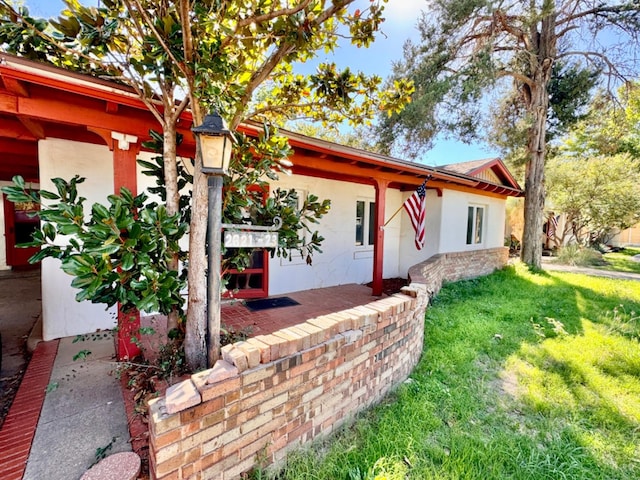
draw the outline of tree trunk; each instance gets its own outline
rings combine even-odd
[[[179,212],[179,194],[178,189],[176,128],[176,121],[168,120],[163,129],[163,153],[164,175],[164,182],[166,193],[166,207],[168,215],[173,215]],[[178,328],[179,312],[175,307],[168,315],[167,329],[170,331]],[[178,271],[179,265],[179,261],[178,252],[174,252],[168,266],[169,270]]]
[[[545,184],[546,132],[549,102],[548,87],[554,59],[556,55],[555,7],[551,13],[542,19],[540,33],[534,28],[531,33],[531,45],[536,46],[530,57],[531,100],[528,106],[528,112],[532,119],[532,125],[529,132],[528,150],[529,159],[526,165],[525,176],[524,226],[521,257],[522,261],[535,268],[541,268],[542,246],[542,229],[544,213],[545,193]]]
[[[206,268],[207,264],[206,247],[206,241],[208,209],[208,178],[202,171],[202,154],[198,145],[196,145],[196,155],[194,168],[192,198],[191,205],[192,209],[189,236],[188,300],[185,340],[185,354],[187,363],[193,372],[207,367],[207,283]],[[201,105],[194,99],[192,99],[193,126],[202,124],[203,117]]]
[[[545,128],[539,123],[546,122],[546,112],[537,112],[536,125],[530,134],[529,157],[526,167],[525,180],[524,227],[522,245],[522,261],[533,267],[540,268],[542,253],[542,228],[545,197],[544,182],[544,172],[545,150],[544,144]],[[533,146],[542,144],[542,149]]]

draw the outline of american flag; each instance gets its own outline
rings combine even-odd
[[[425,180],[408,199],[404,202],[403,206],[409,215],[413,227],[416,233],[415,238],[415,244],[417,249],[420,250],[425,246],[425,230],[426,208],[426,203],[425,199],[426,195],[426,187],[425,187],[427,180]]]
[[[548,220],[547,235],[549,239],[555,239],[555,234],[558,226],[559,216],[560,215],[557,216],[551,215]]]

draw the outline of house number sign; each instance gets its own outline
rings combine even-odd
[[[264,248],[277,247],[278,243],[278,233],[262,232],[240,231],[224,231],[224,246],[228,248]]]
[[[283,223],[279,217],[275,217],[273,226],[257,226],[250,224],[222,224],[223,229],[225,229],[223,240],[225,248],[274,248],[278,246],[279,237],[277,232]]]

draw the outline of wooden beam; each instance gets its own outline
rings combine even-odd
[[[116,131],[120,131],[137,136],[142,139],[149,138],[149,130],[154,129],[158,131],[162,130],[160,125],[150,112],[130,107],[120,106],[116,113],[106,112],[105,101],[84,97],[66,92],[56,91],[52,96],[52,91],[38,86],[33,86],[30,98],[17,97],[8,93],[0,94],[0,113],[17,114],[38,120],[85,127],[101,128]],[[183,148],[195,150],[195,141],[192,133],[188,128],[182,127],[177,130],[183,135]]]
[[[375,184],[375,211],[374,228],[375,228],[373,276],[372,296],[381,296],[383,292],[383,274],[384,252],[384,227],[386,203],[386,194],[389,182],[384,180],[377,180]]]
[[[108,113],[117,113],[119,109],[119,105],[116,103],[111,101],[107,101],[105,111]]]
[[[113,151],[114,147],[114,141],[111,135],[112,130],[97,127],[87,126],[87,130],[101,137],[111,151]]]
[[[37,142],[33,141],[21,141],[14,138],[0,138],[0,153],[4,155],[14,155],[31,156],[37,158],[38,152]]]
[[[5,91],[6,92],[0,92],[0,112],[3,112],[15,114],[18,112],[18,107],[17,96],[16,96]]]
[[[21,124],[37,139],[42,139],[46,138],[45,131],[44,133],[44,128],[41,123],[28,117],[22,115],[18,115],[17,117]]]
[[[134,196],[137,195],[137,164],[136,160],[140,149],[138,143],[129,145],[129,150],[124,150],[120,149],[116,140],[113,146],[114,180],[114,193],[119,194],[121,187],[126,187]]]
[[[37,139],[27,128],[14,117],[13,119],[0,118],[0,137],[11,138],[9,139],[19,140],[36,141]]]
[[[137,167],[136,158],[139,151],[139,143],[127,144],[127,150],[121,149],[118,141],[113,141],[112,144],[114,173],[113,182],[115,194],[120,194],[120,189],[124,187],[128,189],[133,196],[137,195]],[[131,311],[127,311],[123,310],[122,305],[118,302],[118,360],[136,358],[141,352],[139,345],[140,337],[139,329],[140,327],[140,314],[137,310]],[[112,138],[111,131],[108,138]]]
[[[351,177],[360,177],[368,181],[359,183],[371,183],[373,179],[385,180],[389,182],[395,182],[408,185],[421,185],[424,180],[424,176],[411,173],[403,174],[399,173],[383,172],[376,168],[372,168],[355,165],[348,161],[338,161],[319,158],[314,156],[306,155],[296,150],[291,160],[294,164],[294,173],[297,166],[308,170],[316,170],[320,172],[324,172],[328,175],[341,175]]]
[[[26,83],[16,79],[8,77],[3,77],[3,82],[7,91],[21,97],[29,97],[29,90]]]
[[[374,185],[374,180],[371,178],[342,174],[334,172],[326,172],[301,166],[296,166],[292,167],[292,173],[297,175],[341,181],[351,183],[370,185]]]

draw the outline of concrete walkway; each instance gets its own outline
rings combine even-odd
[[[83,335],[81,340],[74,343],[75,337],[68,337],[60,340],[48,387],[23,479],[28,480],[55,479],[64,480],[79,479],[96,460],[96,450],[106,448],[106,455],[131,450],[129,433],[122,392],[115,371],[113,335],[109,333]],[[73,359],[81,351],[92,352],[85,358]]]
[[[115,351],[112,333],[85,335],[78,341],[73,337],[38,343],[17,395],[0,432],[0,470],[3,480],[78,480],[97,459],[95,454],[100,448],[107,455],[131,450],[129,431],[121,388],[114,370],[116,365],[113,360]],[[73,359],[82,351],[91,352],[84,358]]]
[[[0,333],[2,337],[2,363],[0,371],[0,405],[8,406],[16,392],[23,374],[27,366],[27,354],[26,341],[41,311],[40,288],[40,270],[31,270],[22,272],[0,271]]]
[[[543,257],[542,262],[542,267],[544,270],[568,272],[616,279],[627,280],[633,280],[640,281],[640,274],[625,272],[611,271],[593,268],[573,266],[554,263],[554,259],[550,259],[549,257]]]

